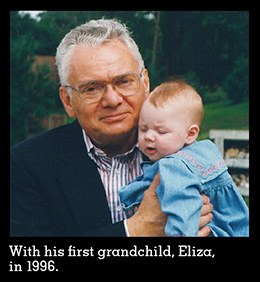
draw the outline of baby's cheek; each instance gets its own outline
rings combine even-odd
[[[160,151],[161,155],[165,156],[173,154],[177,152],[178,150],[175,145],[172,141],[173,140],[167,140],[167,142],[165,142],[162,144],[160,144]]]

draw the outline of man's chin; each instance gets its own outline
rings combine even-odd
[[[107,136],[111,137],[115,136],[117,137],[121,135],[123,136],[127,134],[128,134],[133,131],[133,125],[128,123],[122,122],[118,122],[116,123],[112,123],[106,124],[102,126],[102,134],[103,136]]]

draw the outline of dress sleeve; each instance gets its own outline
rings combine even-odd
[[[165,230],[167,236],[188,236],[192,237],[198,235],[200,215],[201,214],[202,200],[199,191],[201,185],[200,181],[182,161],[176,158],[166,158],[159,161],[160,183],[156,191],[160,202],[162,211],[168,215],[168,218]]]

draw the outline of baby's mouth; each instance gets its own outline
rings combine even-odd
[[[156,149],[152,147],[147,147],[147,151],[150,155],[151,154],[155,153]]]

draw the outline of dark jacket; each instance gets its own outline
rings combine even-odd
[[[95,163],[90,159],[87,153],[83,137],[82,130],[77,120],[71,124],[59,127],[37,136],[31,138],[11,148],[10,157],[10,175],[11,179],[10,198],[10,236],[126,236],[123,223],[112,224],[111,220],[110,211],[107,202],[104,188]]]

